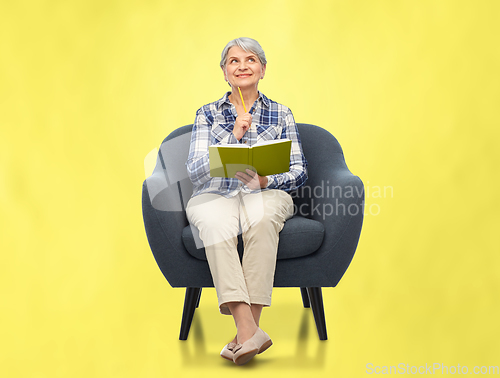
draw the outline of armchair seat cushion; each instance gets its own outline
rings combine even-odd
[[[286,222],[280,234],[277,259],[279,260],[290,259],[305,256],[313,253],[319,249],[323,241],[324,233],[324,227],[321,222],[299,216],[294,216]],[[182,230],[182,238],[184,246],[190,255],[200,260],[206,260],[205,249],[196,247],[195,236],[198,240],[198,235],[193,235],[192,227],[188,225]],[[238,249],[241,255],[243,247],[240,234],[238,237]]]

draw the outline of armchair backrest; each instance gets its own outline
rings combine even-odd
[[[298,123],[297,125],[304,154],[308,163],[308,178],[304,186],[291,194],[297,207],[305,203],[311,205],[311,199],[318,196],[319,191],[332,187],[335,183],[329,181],[327,178],[334,176],[333,171],[336,177],[343,172],[350,174],[345,161],[342,149],[336,138],[328,131],[320,127],[309,124]]]

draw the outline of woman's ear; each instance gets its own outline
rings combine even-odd
[[[267,65],[265,64],[261,66],[263,67],[262,68],[261,79],[265,78],[264,77]]]
[[[225,69],[223,68],[225,67],[221,67],[221,68],[223,72],[225,81],[228,82],[227,75],[227,73]]]

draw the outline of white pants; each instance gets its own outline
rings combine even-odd
[[[226,198],[220,195],[208,193],[195,196],[189,200],[186,210],[188,221],[197,228],[201,239],[205,247],[206,255],[217,293],[220,312],[229,316],[230,312],[227,306],[227,302],[244,302],[250,305],[254,303],[270,307],[279,237],[279,233],[282,229],[286,220],[293,216],[293,200],[289,194],[281,190],[274,189],[255,193],[240,193],[234,197]],[[241,264],[237,250],[237,235],[242,232],[244,247],[243,258]]]

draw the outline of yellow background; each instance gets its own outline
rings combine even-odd
[[[433,364],[480,366],[499,365],[499,237],[498,172],[500,53],[498,46],[500,6],[497,1],[424,0],[420,1],[263,1],[241,2],[87,0],[67,1],[0,1],[0,195],[1,225],[0,376],[5,377],[188,377],[229,375],[278,376],[365,377],[366,365]],[[214,289],[205,289],[188,341],[178,341],[184,290],[171,288],[158,270],[146,240],[141,213],[141,185],[145,177],[144,158],[175,128],[193,122],[197,107],[220,98],[228,88],[218,65],[222,48],[230,39],[249,35],[261,43],[269,60],[267,74],[259,87],[267,96],[292,108],[297,122],[315,123],[331,131],[342,144],[349,168],[363,179],[369,195],[363,231],[355,258],[338,288],[323,289],[329,340],[319,343],[310,311],[302,308],[298,289],[275,289],[272,308],[264,311],[262,325],[276,345],[248,365],[238,368],[217,356],[234,332],[232,319],[218,314]]]

